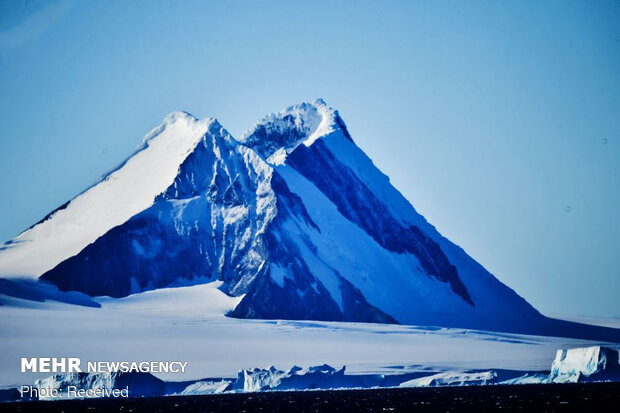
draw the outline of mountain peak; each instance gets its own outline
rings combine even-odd
[[[0,247],[0,276],[16,276],[35,277],[52,268],[63,260],[80,252],[84,245],[88,245],[112,228],[121,224],[152,205],[156,197],[167,189],[174,181],[180,166],[199,144],[207,132],[218,136],[224,134],[224,130],[214,117],[200,120],[185,112],[173,112],[164,118],[163,123],[149,132],[133,154],[111,171],[103,176],[101,180],[48,215],[41,221],[22,233],[8,244]],[[34,255],[38,259],[28,259]]]
[[[194,122],[198,121],[198,119],[194,116],[187,112],[183,111],[174,111],[170,113],[164,118],[164,124],[171,124],[179,120]]]
[[[277,157],[281,161],[298,146],[302,143],[307,146],[311,146],[315,141],[336,131],[341,131],[348,139],[352,140],[343,121],[340,117],[338,111],[329,106],[323,99],[318,98],[311,102],[303,102],[289,107],[279,112],[272,113],[264,117],[242,135],[240,142],[253,149],[266,159],[270,158],[279,164]]]
[[[163,122],[146,134],[142,141],[142,145],[138,146],[138,150],[143,149],[145,144],[149,144],[154,138],[161,135],[166,128],[171,128],[178,126],[195,130],[214,130],[214,128],[218,129],[222,128],[217,119],[210,117],[199,119],[187,112],[183,111],[173,111],[164,117]]]

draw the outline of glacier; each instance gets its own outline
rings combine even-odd
[[[42,286],[32,286],[33,294],[49,290],[48,283],[63,291],[79,292],[89,297],[112,297],[118,299],[154,290],[213,283],[237,304],[226,313],[234,318],[339,321],[452,327],[533,334],[558,335],[620,342],[619,330],[548,319],[427,222],[355,143],[339,113],[320,99],[269,114],[236,139],[214,118],[200,120],[184,112],[174,112],[148,134],[136,152],[103,179],[0,248],[0,275],[10,281],[26,277],[38,279]],[[2,291],[11,295],[11,285],[6,279]]]

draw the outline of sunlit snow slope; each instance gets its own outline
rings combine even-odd
[[[207,119],[200,121],[185,113],[175,112],[165,118],[164,123],[150,132],[136,152],[116,169],[108,174],[98,183],[48,215],[40,222],[23,232],[19,236],[0,247],[0,277],[37,277],[62,261],[78,253],[86,246],[111,229],[152,205],[154,198],[169,186],[177,174],[179,164],[190,154],[213,120]]]

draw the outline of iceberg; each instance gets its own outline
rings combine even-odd
[[[528,373],[521,376],[500,382],[499,384],[509,385],[524,384],[538,384],[549,383],[550,381],[549,375],[534,373]]]
[[[503,381],[499,384],[529,384],[552,383],[572,383],[594,381],[616,381],[620,380],[620,366],[618,360],[618,351],[604,346],[591,346],[569,349],[561,349],[557,350],[555,359],[552,363],[550,374],[546,375],[535,373],[528,373],[512,379]]]
[[[238,391],[251,392],[270,390],[330,389],[338,388],[349,387],[347,379],[344,374],[345,370],[345,366],[338,370],[326,364],[319,366],[315,366],[305,369],[295,366],[286,371],[279,370],[272,366],[267,369],[256,368],[251,370],[242,370],[238,373],[238,377],[232,388]]]
[[[183,391],[175,394],[182,395],[196,395],[217,394],[222,393],[225,391],[231,390],[231,380],[204,380],[198,381],[189,385]]]
[[[449,371],[414,379],[401,383],[399,387],[424,387],[447,386],[485,385],[493,383],[497,377],[497,372],[491,371],[457,372]]]
[[[166,394],[166,382],[148,373],[130,372],[126,373],[120,372],[112,372],[110,373],[68,373],[55,375],[36,380],[34,386],[38,391],[38,399],[43,400],[62,399],[81,398],[68,391],[70,387],[79,390],[89,391],[96,390],[107,390],[128,388],[129,397],[135,397],[156,396]],[[50,389],[56,389],[58,396],[51,395]]]
[[[587,381],[603,381],[616,380],[620,379],[620,369],[618,351],[607,347],[599,346],[592,346],[572,349],[561,349],[557,351],[556,356],[552,364],[550,376],[550,380],[555,383],[571,383]]]

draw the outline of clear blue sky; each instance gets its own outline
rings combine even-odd
[[[557,1],[307,2],[194,1],[0,1],[0,239],[8,240],[89,185],[131,153],[144,134],[174,110],[185,110],[199,117],[216,116],[235,137],[264,114],[301,101],[322,97],[339,109],[358,144],[429,221],[544,313],[620,317],[620,2]]]

